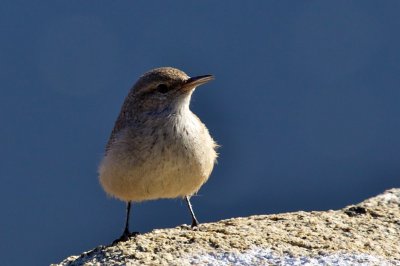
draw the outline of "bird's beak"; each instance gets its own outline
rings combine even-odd
[[[214,76],[212,75],[203,75],[201,76],[192,77],[188,79],[187,79],[185,83],[182,87],[183,90],[188,91],[193,89],[198,86],[206,83],[212,80],[214,80]]]

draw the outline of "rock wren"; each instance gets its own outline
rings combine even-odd
[[[129,219],[131,202],[138,202],[163,198],[185,198],[192,217],[192,227],[197,226],[198,222],[194,214],[190,201],[190,196],[197,192],[207,180],[213,169],[217,157],[216,144],[210,135],[207,128],[189,108],[191,96],[196,87],[212,80],[214,76],[210,75],[190,77],[180,70],[169,67],[162,67],[150,71],[141,76],[126,97],[108,142],[105,153],[99,168],[99,177],[101,185],[108,194],[127,203],[125,229],[120,240],[127,240],[131,234],[129,230]]]

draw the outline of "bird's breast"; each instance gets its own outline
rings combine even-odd
[[[126,187],[125,198],[133,200],[141,200],[159,198],[171,198],[194,194],[208,178],[211,173],[216,159],[215,144],[204,124],[194,115],[186,116],[171,116],[162,120],[156,120],[124,129],[116,138],[104,160],[104,172],[108,172],[110,177],[118,181],[120,187]],[[111,162],[111,167],[106,168],[107,162]]]
[[[215,144],[204,124],[195,116],[188,115],[186,116],[181,116],[171,117],[159,131],[160,132],[157,139],[161,149],[158,151],[163,160],[170,160],[184,167],[191,168],[191,171],[206,171],[210,163],[214,164],[215,156]]]

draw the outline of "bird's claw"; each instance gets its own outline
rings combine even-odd
[[[132,233],[128,231],[124,231],[124,232],[121,236],[121,237],[117,239],[112,242],[112,245],[118,244],[120,242],[124,242],[128,241],[131,237],[134,237],[140,234],[139,232],[132,232]]]

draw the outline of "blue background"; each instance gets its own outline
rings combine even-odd
[[[400,33],[400,1],[169,1],[15,1],[0,2],[0,76],[1,86],[0,109],[0,173],[1,183],[0,256],[7,265],[44,265],[57,262],[66,257],[112,241],[122,232],[124,220],[124,204],[105,195],[97,181],[97,168],[106,143],[123,100],[131,86],[142,73],[154,67],[173,66],[182,69],[190,75],[215,74],[216,80],[196,90],[190,107],[206,123],[215,139],[221,144],[219,162],[209,181],[192,201],[199,220],[205,222],[232,217],[302,210],[320,210],[340,208],[348,204],[355,203],[392,187],[400,187],[400,104]],[[132,229],[144,232],[157,228],[173,227],[191,221],[185,204],[178,199],[148,202],[132,206]]]

